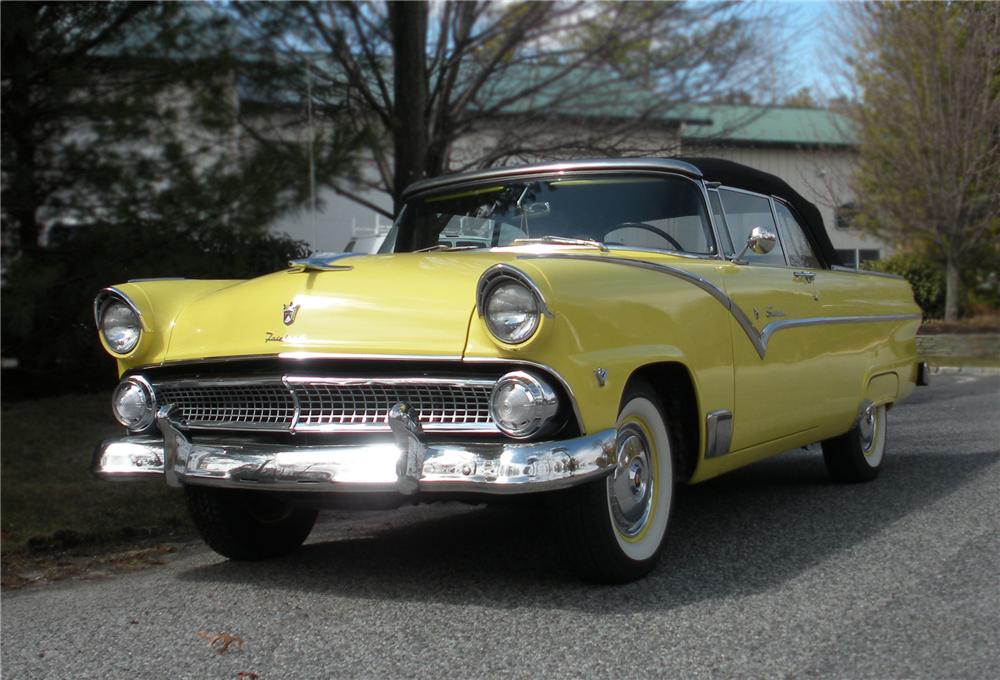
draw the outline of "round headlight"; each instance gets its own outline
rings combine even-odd
[[[494,337],[506,343],[517,344],[525,341],[532,336],[539,324],[540,316],[538,303],[533,293],[523,285],[512,280],[500,283],[489,292],[485,306],[484,315],[488,329]]]
[[[558,410],[558,398],[550,386],[530,373],[516,371],[505,375],[497,382],[492,391],[490,405],[491,416],[501,431],[508,436],[520,439],[532,436],[542,430],[555,416]]]
[[[137,377],[130,377],[119,384],[112,396],[112,412],[117,421],[130,430],[139,431],[149,428],[153,423],[155,417],[156,407],[155,399],[151,388],[145,380]]]
[[[135,348],[139,341],[141,333],[141,322],[137,313],[128,305],[117,299],[111,299],[104,305],[100,315],[100,330],[105,341],[110,349],[117,354],[127,354]]]

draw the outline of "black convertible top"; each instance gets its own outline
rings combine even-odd
[[[729,160],[705,157],[677,157],[677,160],[693,165],[701,171],[704,181],[709,182],[718,182],[724,185],[782,198],[791,206],[803,227],[812,245],[821,259],[829,266],[840,265],[841,262],[830,240],[824,225],[822,216],[817,207],[803,197],[781,178]]]

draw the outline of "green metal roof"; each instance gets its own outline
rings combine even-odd
[[[682,139],[690,141],[712,141],[757,144],[848,146],[856,144],[851,121],[838,113],[820,109],[731,105],[692,105],[675,111],[675,117],[688,121],[682,129]]]

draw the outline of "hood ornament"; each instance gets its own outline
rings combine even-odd
[[[300,305],[294,304],[294,301],[283,306],[283,322],[286,326],[291,325],[295,321]]]

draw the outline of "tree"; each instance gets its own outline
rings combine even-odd
[[[851,26],[857,37],[849,63],[862,90],[862,99],[846,109],[855,122],[860,140],[858,167],[854,177],[854,190],[861,208],[857,224],[877,235],[905,246],[923,248],[944,264],[946,286],[945,319],[958,318],[962,269],[985,247],[994,247],[1000,231],[1000,46],[1000,6],[996,3],[876,3],[853,6]]]
[[[354,152],[343,135],[318,140],[321,153],[310,154],[300,132],[306,128],[306,83],[301,70],[287,64],[248,63],[232,49],[238,41],[230,16],[209,5],[137,2],[4,2],[3,7],[3,226],[6,244],[17,252],[37,250],[53,228],[92,224],[153,229],[185,238],[216,229],[260,232],[281,213],[303,203],[309,192],[310,168],[317,177],[351,175]],[[239,121],[249,116],[257,119],[253,136],[245,135]],[[281,92],[259,87],[262,72],[281,87]]]
[[[245,277],[271,271],[304,251],[302,244],[267,234],[267,226],[284,211],[304,203],[309,193],[310,165],[315,177],[350,175],[353,151],[335,138],[318,137],[320,153],[310,154],[300,132],[305,129],[306,78],[293,65],[248,63],[230,49],[237,40],[229,16],[210,5],[174,3],[33,3],[3,2],[2,9],[3,223],[4,255],[3,354],[17,358],[26,373],[54,375],[78,385],[97,374],[111,376],[95,338],[90,303],[99,288],[134,277],[175,276]],[[264,72],[282,91],[257,91],[253,78]],[[240,120],[256,117],[255,136],[245,135]]]
[[[83,114],[84,109],[100,107],[81,86],[96,71],[103,71],[96,64],[96,55],[109,45],[121,42],[131,26],[143,15],[155,11],[152,5],[133,3],[82,4],[7,2],[0,6],[2,38],[2,107],[3,118],[2,147],[4,171],[3,194],[3,223],[5,233],[14,232],[7,238],[25,250],[37,248],[40,234],[39,209],[66,187],[69,182],[52,167],[66,160],[52,149],[60,140],[68,138],[70,125]]]
[[[734,89],[770,92],[778,44],[763,33],[772,17],[759,7],[733,3],[442,2],[438,3],[353,3],[325,2],[237,5],[247,37],[270,51],[267,61],[298,63],[351,109],[350,123],[376,169],[374,175],[330,184],[338,192],[361,201],[363,189],[377,189],[391,194],[397,205],[403,189],[414,180],[447,172],[500,164],[512,159],[648,152],[632,138],[639,124],[659,124],[678,104],[719,99]]]

